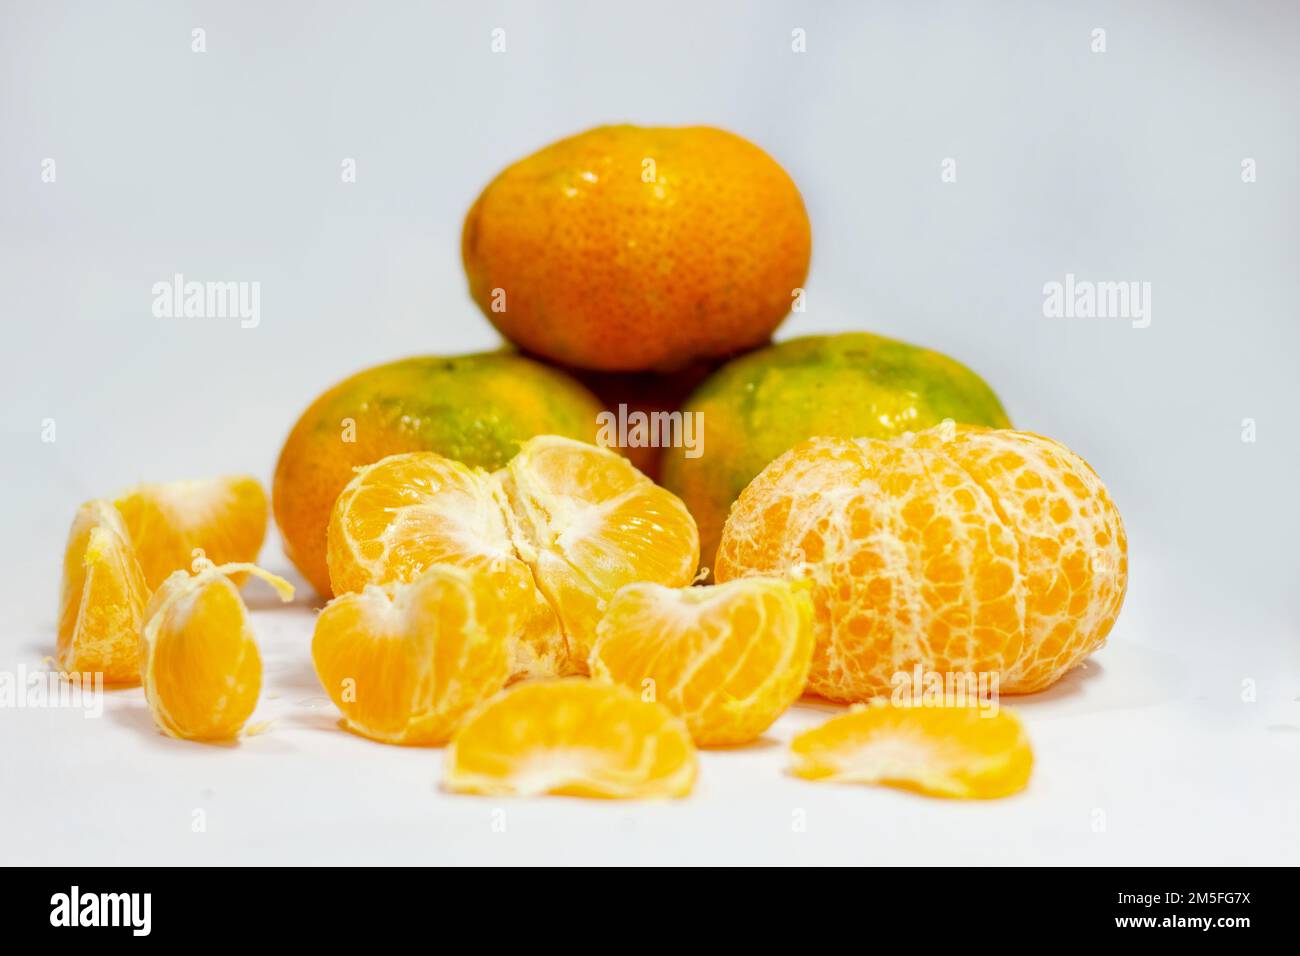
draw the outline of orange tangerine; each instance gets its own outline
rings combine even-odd
[[[817,642],[808,686],[811,691],[834,700],[860,701],[888,692],[893,675],[920,667],[935,672],[998,673],[1002,693],[1028,693],[1050,685],[1103,643],[1119,612],[1127,585],[1127,541],[1119,513],[1100,479],[1084,460],[1057,442],[1031,433],[947,424],[891,440],[816,438],[800,444],[771,463],[741,494],[724,527],[715,574],[721,582],[749,575],[785,575],[812,580]]]
[[[606,798],[679,797],[690,792],[696,775],[697,755],[685,724],[658,703],[644,701],[627,688],[607,682],[570,678],[558,680],[532,681],[513,686],[477,710],[461,725],[447,751],[445,785],[452,791],[498,795],[528,795],[549,794]]]
[[[342,595],[329,603],[317,619],[312,646],[313,661],[321,684],[344,716],[346,727],[367,737],[392,744],[433,745],[444,743],[466,712],[504,687],[510,673],[513,622],[506,610],[511,602],[502,598],[502,579],[454,566],[433,564],[410,584],[368,585],[363,591]],[[532,588],[524,570],[519,570],[518,587]]]
[[[794,738],[791,745],[793,774],[810,780],[888,785],[940,797],[978,799],[1004,797],[1018,792],[1027,786],[1033,763],[1032,749],[1020,719],[1005,708],[990,715],[975,707],[909,707],[856,705],[854,709]]]
[[[194,562],[194,573],[174,571],[153,596],[145,611],[142,633],[144,657],[142,671],[145,696],[156,723],[170,737],[207,741],[229,740],[237,736],[257,704],[261,681],[262,665],[243,601],[228,575],[248,572],[270,583],[285,602],[292,598],[293,588],[288,582],[251,564],[233,563],[218,566],[200,556]]]
[[[333,590],[341,594],[373,584],[410,581],[435,562],[477,567],[514,576],[515,567],[527,568],[535,587],[518,598],[522,634],[516,650],[515,673],[537,676],[582,672],[606,601],[624,584],[645,580],[676,587],[689,583],[698,559],[698,537],[692,518],[677,498],[654,484],[616,453],[555,435],[529,439],[503,470],[492,475],[428,451],[391,456],[358,471],[336,501],[328,529],[328,562]]]
[[[214,564],[256,561],[268,524],[268,500],[260,483],[252,476],[242,475],[138,485],[119,496],[115,503],[128,529],[149,588],[157,588],[173,571],[190,569],[194,549],[200,548]]]
[[[709,127],[649,128],[624,125],[594,128],[551,144],[505,169],[483,191],[465,217],[461,251],[471,295],[494,326],[522,349],[571,366],[616,371],[680,368],[694,360],[726,355],[764,343],[789,312],[808,275],[812,232],[801,196],[787,172],[759,147],[735,134]]]
[[[140,626],[149,591],[132,546],[129,533],[119,513],[107,500],[97,499],[82,505],[74,519],[64,556],[56,655],[60,670],[103,674],[105,684],[134,684],[140,681]]]
[[[684,719],[697,746],[729,746],[749,742],[759,736],[802,694],[813,652],[812,605],[805,589],[779,579],[751,577],[715,586],[672,589],[652,584],[630,584],[617,592],[600,623],[589,663],[592,676],[606,678],[652,696]]]

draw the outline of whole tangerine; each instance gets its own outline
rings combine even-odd
[[[802,198],[788,173],[761,148],[735,134],[711,127],[666,128],[623,125],[596,128],[554,143],[508,167],[488,185],[465,216],[461,249],[471,295],[494,325],[517,346],[562,364],[604,371],[672,370],[695,360],[728,355],[764,343],[789,312],[808,274],[812,233]]]

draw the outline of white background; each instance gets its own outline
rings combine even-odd
[[[780,335],[865,328],[941,349],[971,365],[995,385],[1017,425],[1057,437],[1087,457],[1108,483],[1129,527],[1130,595],[1107,649],[1053,690],[1021,703],[1039,759],[1028,792],[994,804],[956,804],[880,790],[812,785],[783,776],[785,740],[827,709],[800,705],[754,748],[705,755],[695,796],[671,805],[604,804],[558,799],[501,803],[440,793],[440,751],[388,748],[341,733],[309,667],[310,597],[285,612],[249,588],[266,665],[262,734],[229,748],[177,743],[154,732],[138,690],[112,695],[100,721],[64,711],[0,710],[0,861],[61,863],[422,862],[1295,863],[1300,845],[1300,590],[1297,586],[1300,299],[1297,167],[1300,16],[1294,3],[589,4],[0,3],[0,411],[4,426],[0,670],[34,667],[52,650],[61,547],[77,503],[136,482],[250,471],[269,481],[281,440],[313,395],[354,369],[412,353],[479,351],[498,342],[466,295],[457,245],[463,211],[498,168],[560,136],[606,121],[721,125],[756,141],[786,166],[802,189],[815,229],[807,308]],[[260,281],[262,322],[153,318],[151,285],[179,272],[191,279]],[[1042,286],[1065,277],[1152,283],[1152,324],[1043,317]],[[288,572],[273,534],[262,562]],[[490,30],[506,28],[507,53],[490,53]],[[207,29],[207,53],[191,53],[192,28]],[[943,158],[957,159],[957,183],[940,182]],[[340,182],[343,158],[356,158],[358,182]],[[793,28],[807,30],[807,53],[790,52]],[[1090,52],[1093,28],[1106,29],[1107,52]],[[1241,182],[1244,157],[1257,161],[1258,182]],[[41,182],[43,159],[56,160],[57,182]],[[42,443],[42,420],[53,418],[58,440]],[[1244,418],[1255,419],[1257,442],[1242,442]]]

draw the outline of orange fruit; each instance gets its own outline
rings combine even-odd
[[[489,320],[511,341],[526,350],[567,365],[612,371],[669,370],[699,359],[730,354],[765,342],[786,316],[807,275],[811,245],[810,223],[796,186],[781,166],[754,144],[731,133],[707,127],[647,128],[623,125],[596,128],[555,143],[508,167],[485,188],[465,217],[461,251],[471,294]]]
[[[1127,542],[1120,515],[1100,479],[1082,458],[1050,439],[1024,432],[945,425],[892,440],[817,438],[798,445],[769,465],[742,493],[724,527],[715,574],[721,582],[749,575],[786,575],[812,580],[817,640],[808,688],[833,700],[858,701],[888,692],[895,675],[918,666],[930,671],[997,674],[1002,693],[1026,693],[1045,688],[1102,645],[1119,612],[1127,585]]]
[[[194,573],[174,571],[153,596],[144,614],[142,675],[146,699],[157,725],[170,737],[206,741],[230,740],[237,736],[256,706],[261,682],[262,665],[243,601],[228,575],[248,572],[270,583],[285,602],[292,598],[293,588],[287,582],[249,563],[234,563],[218,566],[200,556],[194,562]]]
[[[1033,765],[1032,749],[1020,720],[1007,709],[986,713],[975,707],[909,707],[857,705],[853,710],[793,738],[791,773],[809,780],[886,785],[947,798],[986,799],[1008,796],[1026,788]]]
[[[538,587],[560,618],[570,655],[580,672],[584,671],[597,628],[609,600],[624,585],[643,581],[677,588],[690,584],[698,564],[698,531],[683,502],[639,473],[627,460],[608,451],[554,436],[542,436],[526,443],[499,476],[509,504],[517,550],[531,566]]]
[[[134,684],[140,681],[140,626],[149,591],[121,516],[108,501],[97,499],[82,505],[73,521],[64,556],[56,653],[57,665],[65,672],[102,673],[105,684]]]
[[[698,386],[679,408],[684,415],[696,415],[703,429],[703,454],[689,458],[685,449],[669,448],[662,453],[660,475],[663,485],[683,499],[700,527],[702,562],[712,568],[728,510],[747,485],[774,459],[800,442],[813,437],[887,438],[937,425],[945,419],[992,427],[1011,427],[1005,411],[991,388],[969,368],[938,352],[865,332],[800,337],[777,343],[732,360]]]
[[[513,650],[513,671],[520,675],[550,675],[570,672],[569,654],[559,619],[534,584],[531,571],[516,549],[501,483],[486,472],[431,452],[416,452],[390,456],[360,470],[339,496],[328,527],[328,561],[334,594],[362,591],[366,586],[412,582],[434,564],[454,564],[509,581],[523,580],[527,586],[522,592],[503,587],[500,599],[516,620],[519,631]]]
[[[643,701],[626,688],[610,683],[571,678],[559,680],[525,682],[510,688],[474,712],[457,730],[446,755],[445,785],[452,791],[497,795],[527,795],[550,794],[605,798],[679,797],[688,794],[696,777],[697,756],[686,726],[660,704]]]
[[[432,745],[444,743],[465,713],[503,688],[509,676],[513,624],[495,578],[449,565],[433,565],[408,584],[393,584],[342,595],[329,603],[317,619],[312,646],[313,663],[322,685],[344,716],[345,726],[358,733],[389,744]],[[532,587],[522,570],[519,586]]]
[[[268,515],[267,497],[260,483],[249,475],[153,484],[141,484],[123,493],[115,501],[128,529],[149,588],[156,589],[173,571],[189,569],[195,548],[202,549],[208,559],[217,564],[256,561],[265,535]]]
[[[276,469],[272,493],[274,514],[283,538],[286,554],[321,595],[331,595],[326,556],[326,530],[334,501],[359,467],[401,452],[434,451],[472,466],[494,470],[504,465],[517,451],[520,443],[537,434],[558,434],[589,441],[594,440],[601,406],[594,397],[567,375],[515,354],[501,352],[451,357],[422,356],[385,364],[356,374],[321,394],[298,420],[284,444]]]
[[[710,587],[665,588],[654,584],[632,584],[618,590],[600,623],[589,663],[593,677],[609,679],[656,699],[683,718],[698,746],[729,746],[749,742],[760,736],[803,692],[813,649],[811,602],[804,589],[782,580],[752,577]]]
[[[433,563],[452,563],[516,577],[515,568],[528,571],[533,586],[522,595],[512,589],[512,611],[524,623],[516,651],[515,673],[538,676],[582,672],[606,601],[624,584],[645,580],[680,587],[690,582],[698,557],[696,527],[680,501],[648,480],[619,454],[555,435],[528,440],[506,467],[493,475],[430,452],[391,456],[360,470],[338,497],[328,528],[328,564],[334,591],[340,594],[374,584],[411,581]]]

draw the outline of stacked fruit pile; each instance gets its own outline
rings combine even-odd
[[[938,353],[861,332],[764,344],[803,293],[812,237],[801,197],[787,173],[758,147],[721,130],[609,127],[561,141],[506,169],[483,191],[464,221],[463,256],[471,294],[493,324],[523,352],[413,358],[361,372],[320,395],[292,428],[276,470],[272,500],[288,557],[329,602],[317,619],[311,651],[317,675],[351,731],[389,744],[448,745],[446,786],[467,792],[655,796],[686,794],[696,775],[696,749],[753,742],[805,692],[855,707],[792,742],[792,772],[807,778],[891,783],[947,796],[1001,796],[1024,787],[1032,760],[1021,723],[1008,711],[884,704],[902,674],[992,675],[1007,693],[1033,692],[1051,684],[1104,642],[1124,597],[1127,576],[1125,531],[1104,486],[1083,460],[1052,440],[1013,430],[994,392],[974,372]],[[110,682],[141,683],[159,726],[172,736],[211,741],[239,735],[257,703],[262,666],[237,585],[253,574],[290,596],[289,584],[254,566],[267,523],[266,496],[253,478],[140,487],[80,509],[67,547],[57,657],[64,670],[102,671]]]

